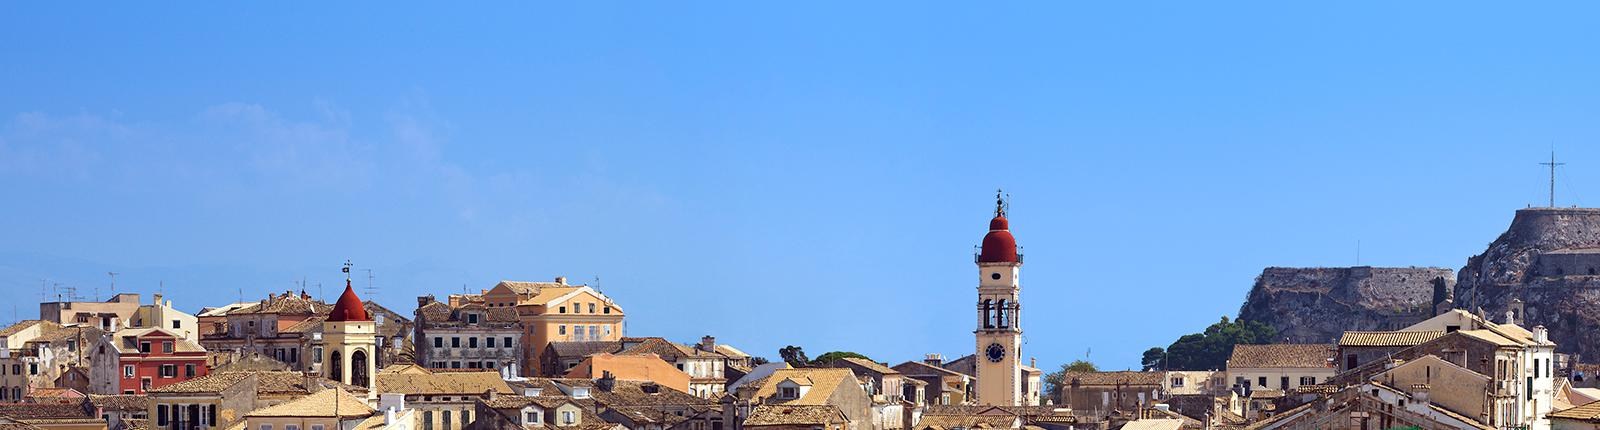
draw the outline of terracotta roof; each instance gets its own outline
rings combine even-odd
[[[1597,401],[1570,408],[1550,413],[1548,417],[1577,420],[1591,422],[1600,422],[1600,401]]]
[[[1236,344],[1226,365],[1231,369],[1243,368],[1331,368],[1337,351],[1333,344],[1274,344],[1254,345]]]
[[[32,425],[24,423],[0,423],[0,430],[41,430],[43,428]]]
[[[91,394],[89,397],[91,402],[95,407],[110,411],[147,411],[149,404],[149,398],[145,395],[95,395]]]
[[[10,326],[0,329],[0,337],[10,336],[32,327],[42,324],[46,324],[46,331],[50,328],[57,328],[62,327],[58,324],[50,321],[38,320],[24,320]]]
[[[242,308],[234,310],[228,314],[276,314],[315,315],[326,314],[330,306],[317,300],[304,296],[286,292],[286,294],[273,296]]]
[[[679,406],[709,407],[716,404],[710,400],[702,398],[665,386],[646,381],[615,380],[611,390],[603,390],[596,386],[590,389],[590,396],[597,402],[613,408]],[[648,385],[656,385],[653,393],[645,390]]]
[[[839,360],[844,361],[860,367],[865,370],[878,373],[884,375],[898,375],[900,372],[881,363],[876,362],[869,359],[865,359],[856,357],[846,357]]]
[[[585,357],[601,353],[619,353],[622,345],[620,341],[556,341],[550,343],[550,347],[558,356],[571,358],[576,357]]]
[[[307,377],[299,372],[265,371],[246,371],[242,372],[223,372],[213,373],[197,378],[165,386],[153,388],[147,393],[212,393],[219,392],[246,379],[251,375],[256,375],[258,379],[258,393],[293,394],[310,392],[305,385]]]
[[[925,415],[915,428],[920,429],[949,429],[964,428],[968,429],[983,428],[1006,429],[1012,428],[1019,420],[1016,416],[1006,415]]]
[[[1339,341],[1339,346],[1367,347],[1415,346],[1437,338],[1446,334],[1441,331],[1348,331],[1343,333]]]
[[[448,372],[444,373],[381,373],[376,376],[376,386],[379,391],[385,393],[397,393],[411,395],[481,395],[490,390],[503,394],[512,394],[511,387],[495,372]]]
[[[37,420],[54,420],[95,418],[86,401],[78,403],[0,403],[0,417],[8,418],[21,421],[30,422]]]
[[[53,327],[47,327],[41,335],[30,342],[51,342],[76,339],[82,341],[86,341],[79,344],[86,344],[90,341],[98,340],[106,333],[98,328],[90,326],[78,326],[66,327],[57,325]]]
[[[543,305],[548,303],[570,293],[577,291],[584,287],[576,286],[561,286],[557,287],[549,287],[541,288],[537,294],[531,298],[527,299],[522,303],[534,305]]]
[[[245,417],[329,417],[350,418],[367,417],[373,415],[375,411],[364,401],[341,389],[327,389],[283,403],[250,412]]]
[[[892,367],[892,368],[907,375],[924,375],[959,376],[970,376],[958,372],[931,365],[917,361],[908,361]]]
[[[1284,395],[1283,391],[1274,389],[1253,389],[1251,392],[1249,397],[1253,399],[1261,399],[1278,398]]]
[[[536,282],[514,281],[508,281],[502,280],[495,287],[503,286],[520,295],[537,295],[543,288],[564,286],[564,284],[553,282]]]
[[[803,368],[799,369],[778,369],[761,386],[756,394],[756,398],[767,398],[771,402],[777,404],[808,405],[818,405],[825,404],[835,391],[842,385],[856,386],[853,372],[848,369],[834,368]],[[789,400],[785,399],[775,399],[777,392],[777,386],[781,381],[790,380],[809,379],[812,385],[801,398]]]
[[[435,322],[449,320],[451,313],[451,309],[446,303],[438,301],[432,301],[417,308],[415,312],[421,317],[431,322]]]
[[[202,346],[182,336],[167,329],[158,327],[149,327],[145,328],[138,328],[118,330],[110,335],[110,343],[122,354],[136,354],[140,353],[137,339],[131,344],[124,340],[129,337],[142,338],[153,333],[160,333],[170,337],[174,343],[174,352],[180,353],[193,352],[207,352]],[[161,345],[152,345],[152,350],[157,350]]]
[[[1063,384],[1069,385],[1092,386],[1137,385],[1144,385],[1159,386],[1163,384],[1165,377],[1165,372],[1114,371],[1108,372],[1084,372],[1070,371],[1063,374]]]
[[[847,421],[845,415],[837,407],[830,405],[759,405],[752,409],[749,416],[743,424],[747,426],[778,425],[822,425]]]
[[[280,331],[280,333],[311,333],[320,329],[322,323],[326,321],[327,317],[323,315],[315,315],[307,318]]]
[[[1456,332],[1464,336],[1480,340],[1500,346],[1521,346],[1525,343],[1491,330],[1483,329],[1481,330],[1463,330]]]

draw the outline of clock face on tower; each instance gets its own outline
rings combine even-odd
[[[1005,352],[1005,348],[1001,345],[997,343],[993,343],[986,348],[986,355],[989,361],[994,362],[999,362],[1004,358]]]

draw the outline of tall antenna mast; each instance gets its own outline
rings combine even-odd
[[[375,292],[373,269],[364,269],[367,273],[368,286],[364,289],[366,293],[370,298]]]
[[[1552,149],[1550,162],[1538,164],[1548,166],[1550,170],[1549,189],[1549,207],[1553,208],[1556,207],[1554,198],[1555,192],[1555,184],[1556,168],[1565,165],[1566,163],[1560,163],[1556,162],[1555,152]]]
[[[120,273],[108,271],[107,273],[110,278],[110,290],[114,295],[116,291],[116,283],[115,285],[116,276]],[[96,288],[95,300],[98,301],[100,300],[99,290],[100,289]]]

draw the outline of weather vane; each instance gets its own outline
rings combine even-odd
[[[996,208],[995,212],[997,216],[1004,216],[1008,209],[1009,204],[1007,202],[1009,195],[1004,193],[1002,189],[997,189],[996,194]]]
[[[347,282],[350,281],[350,274],[352,265],[348,258],[346,262],[342,268],[342,272],[347,276]]]

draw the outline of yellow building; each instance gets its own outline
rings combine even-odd
[[[323,323],[323,335],[324,349],[322,362],[326,364],[322,369],[323,375],[330,379],[358,387],[372,387],[372,376],[376,374],[376,324],[370,314],[366,311],[363,303],[354,292],[347,277],[347,286]]]
[[[417,411],[416,419],[424,429],[437,430],[459,430],[465,428],[476,420],[474,409],[475,402],[493,395],[510,395],[514,390],[494,371],[441,372],[437,373],[415,366],[390,366],[376,377],[376,391],[382,396],[401,395],[407,408]]]
[[[591,287],[583,285],[567,285],[565,278],[558,277],[554,283],[503,281],[482,295],[485,307],[514,307],[518,314],[518,320],[522,327],[522,374],[530,377],[540,369],[541,356],[551,341],[596,341],[619,340],[623,335],[623,311],[612,300]]]
[[[251,412],[245,416],[244,429],[255,430],[333,430],[350,429],[355,430],[378,429],[403,430],[414,428],[414,412],[402,409],[380,413],[370,407],[367,402],[341,389],[328,389],[292,401]]]

